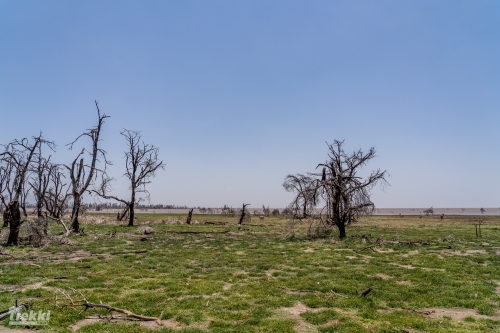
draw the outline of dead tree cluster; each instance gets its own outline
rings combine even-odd
[[[122,130],[121,134],[126,138],[128,148],[125,154],[125,175],[130,181],[131,196],[129,200],[122,200],[109,194],[111,178],[107,172],[107,166],[111,164],[108,160],[106,151],[102,147],[102,131],[107,115],[101,113],[97,102],[95,102],[97,113],[97,124],[76,137],[74,141],[68,144],[70,150],[77,149],[78,155],[68,164],[54,162],[51,155],[45,152],[55,152],[55,143],[46,139],[40,134],[29,139],[14,140],[7,144],[1,145],[0,156],[0,210],[3,220],[3,228],[9,228],[7,245],[18,245],[20,240],[20,227],[26,222],[30,244],[43,244],[45,239],[50,237],[48,231],[49,222],[57,222],[65,228],[64,236],[68,236],[71,232],[77,233],[81,232],[79,218],[84,212],[83,196],[94,193],[103,198],[119,200],[125,204],[126,211],[119,216],[123,218],[126,212],[130,217],[129,225],[133,224],[135,205],[150,197],[146,187],[158,170],[164,168],[164,163],[158,159],[159,151],[157,147],[144,143],[139,132],[128,130]],[[26,209],[26,203],[28,195],[35,199],[35,208],[30,217]],[[69,229],[63,220],[64,212],[71,207],[70,224]]]
[[[4,150],[0,155],[0,171],[2,174],[0,178],[2,182],[0,197],[4,209],[3,218],[5,227],[9,227],[9,233],[7,245],[18,245],[19,239],[19,231],[22,224],[27,221],[27,213],[25,207],[26,198],[31,188],[29,184],[29,181],[33,174],[33,168],[43,159],[41,155],[42,146],[45,146],[53,150],[55,146],[53,142],[45,140],[41,135],[29,139],[15,140],[4,146]],[[23,211],[24,219],[21,213],[21,208]]]
[[[340,239],[346,237],[346,226],[357,220],[359,216],[370,214],[374,211],[376,205],[370,200],[371,190],[377,183],[386,184],[387,172],[379,169],[372,172],[364,179],[358,175],[359,171],[372,159],[376,156],[375,148],[370,148],[368,152],[364,152],[360,149],[348,154],[343,147],[344,141],[335,140],[333,144],[328,144],[328,157],[325,163],[318,164],[316,169],[321,167],[323,171],[306,174],[288,175],[283,184],[284,189],[295,194],[294,198],[288,208],[293,212],[293,218],[304,218],[311,217],[316,218],[320,225],[328,228],[334,226],[338,227]]]

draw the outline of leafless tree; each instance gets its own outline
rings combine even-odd
[[[15,171],[14,164],[10,159],[6,158],[2,158],[0,161],[0,195],[2,210],[2,215],[4,223],[3,228],[9,227],[10,216],[9,215],[9,210],[7,209],[7,205],[13,198],[13,194],[12,192],[14,188],[13,184],[15,181],[17,174]]]
[[[3,216],[4,223],[3,227],[8,227],[10,217],[9,216],[9,210],[4,208],[6,208],[8,203],[14,198],[16,185],[19,180],[19,175],[15,167],[15,163],[9,158],[6,159],[4,158],[0,166],[0,196],[2,197],[0,205],[2,207],[1,211]],[[21,191],[18,198],[19,206],[22,211],[24,216],[27,217],[28,215],[26,209],[26,200],[31,188],[27,186],[23,182],[22,186]]]
[[[433,215],[434,215],[434,211],[433,207],[430,207],[430,208],[423,211],[423,213],[427,214],[426,215],[426,216]]]
[[[186,222],[187,224],[191,224],[192,215],[193,211],[193,208],[191,208],[188,213],[187,219]]]
[[[136,204],[139,204],[142,200],[149,199],[149,193],[146,187],[156,175],[157,169],[165,169],[165,164],[159,158],[159,149],[153,145],[146,144],[142,141],[141,132],[124,129],[121,133],[127,141],[128,149],[125,153],[126,163],[126,171],[124,175],[130,182],[131,195],[130,200],[126,200],[107,194],[110,189],[109,183],[110,179],[103,178],[100,188],[93,191],[105,199],[112,199],[124,203],[126,207],[122,214],[122,219],[128,211],[129,215],[129,226],[133,226],[135,213],[134,209]]]
[[[2,200],[6,208],[8,216],[10,230],[7,245],[18,245],[19,229],[23,221],[21,220],[20,199],[23,194],[23,190],[33,159],[37,159],[37,149],[40,145],[45,144],[52,149],[54,148],[54,143],[43,139],[41,135],[32,138],[33,142],[25,138],[21,140],[15,140],[5,146],[4,152],[0,154],[0,158],[7,164],[11,164],[15,175],[15,179],[10,185],[11,187],[9,192],[13,195],[11,199],[7,204],[2,194]]]
[[[263,213],[265,217],[269,217],[271,213],[268,205],[267,209],[264,204],[263,206]]]
[[[295,212],[302,211],[302,217],[305,218],[308,216],[313,214],[313,211],[316,204],[314,194],[315,196],[314,185],[314,178],[311,176],[301,174],[293,175],[289,174],[291,175],[287,175],[282,186],[288,192],[292,192],[297,194],[289,207]]]
[[[241,211],[240,218],[238,224],[241,226],[246,217],[248,217],[251,215],[247,212],[249,211],[245,207],[251,204],[243,204]]]
[[[50,177],[50,169],[53,167],[50,161],[51,157],[45,158],[42,156],[41,145],[38,145],[38,153],[33,161],[32,170],[32,176],[29,182],[30,186],[34,193],[36,204],[36,211],[38,219],[43,217],[43,212],[42,210],[44,206],[46,193],[49,187]]]
[[[63,216],[64,211],[67,206],[67,200],[71,195],[70,191],[69,193],[70,188],[65,182],[65,175],[61,170],[61,166],[56,164],[52,164],[49,170],[49,187],[45,194],[43,198],[45,207],[50,216],[59,219]]]
[[[88,152],[91,162],[90,164],[84,164],[84,155],[87,150],[84,147],[82,150],[73,161],[71,166],[65,165],[70,174],[73,203],[71,218],[71,228],[73,232],[78,233],[80,232],[79,222],[78,218],[80,213],[80,209],[82,205],[82,196],[99,172],[105,174],[106,170],[106,166],[111,163],[106,158],[106,152],[101,148],[99,148],[100,136],[105,119],[109,117],[104,114],[101,115],[97,101],[95,101],[98,115],[98,125],[79,135],[72,143],[68,144],[71,150],[79,139],[83,137],[89,137],[92,142],[92,150]],[[103,169],[98,169],[97,164],[99,157],[103,159]]]
[[[366,153],[360,149],[350,153],[346,153],[343,147],[344,141],[335,140],[333,144],[327,144],[329,150],[327,162],[317,165],[323,168],[322,173],[310,173],[306,176],[299,175],[295,176],[299,181],[294,180],[294,184],[299,184],[303,186],[296,186],[294,191],[296,195],[290,207],[294,209],[306,205],[312,210],[321,204],[319,220],[328,226],[336,226],[339,230],[340,239],[346,237],[345,227],[356,220],[361,215],[371,214],[375,208],[374,203],[370,200],[371,190],[377,183],[387,184],[386,178],[387,172],[379,169],[374,171],[364,180],[357,175],[358,171],[374,157],[376,153],[373,147]],[[290,179],[288,175],[284,182]]]

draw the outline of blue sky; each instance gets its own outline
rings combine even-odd
[[[500,3],[496,1],[90,1],[0,1],[0,102],[3,127],[0,136],[0,143],[43,132],[46,138],[56,141],[58,149],[54,157],[59,163],[69,163],[75,155],[64,146],[97,122],[94,101],[98,100],[101,110],[111,116],[104,125],[102,143],[114,164],[110,172],[116,177],[115,194],[126,195],[127,185],[123,178],[125,142],[118,132],[123,128],[142,131],[144,140],[159,147],[166,166],[151,185],[151,202],[194,206],[251,205],[285,207],[292,197],[280,187],[286,174],[307,172],[326,159],[326,142],[345,139],[347,149],[376,147],[379,156],[367,166],[366,172],[379,167],[390,172],[389,187],[373,190],[373,200],[378,207],[500,207]]]

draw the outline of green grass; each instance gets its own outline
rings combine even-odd
[[[50,332],[70,332],[69,326],[89,316],[106,315],[106,311],[91,309],[81,313],[82,308],[55,307],[56,287],[78,297],[70,288],[78,290],[91,302],[100,302],[141,314],[168,320],[170,326],[159,329],[144,327],[137,323],[104,321],[80,327],[80,332],[379,332],[500,332],[500,322],[487,316],[499,316],[500,296],[496,291],[500,277],[500,217],[446,217],[443,222],[437,217],[368,217],[347,229],[348,238],[341,241],[334,234],[326,239],[309,240],[304,236],[309,225],[305,221],[295,226],[295,237],[292,241],[284,236],[291,233],[286,219],[266,218],[263,222],[253,219],[252,226],[237,227],[235,218],[222,218],[218,216],[193,216],[199,225],[170,224],[176,220],[184,221],[185,216],[174,215],[138,214],[137,226],[129,227],[115,223],[110,216],[92,216],[82,223],[85,231],[83,236],[71,235],[70,244],[35,248],[24,246],[4,248],[0,260],[0,309],[14,305],[15,300],[31,302],[33,309],[52,310],[50,325],[44,329]],[[453,309],[473,309],[478,313],[463,320],[427,316],[420,310],[430,308]],[[481,239],[476,237],[474,225],[480,218],[483,222]],[[155,229],[152,235],[143,235],[141,231],[145,224]],[[378,286],[366,297],[360,297],[360,292],[371,286]],[[208,225],[205,221],[226,221],[227,225]],[[428,245],[398,243],[425,241]],[[56,233],[59,229],[55,224],[50,233]]]

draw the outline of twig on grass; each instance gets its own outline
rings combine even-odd
[[[226,222],[220,222],[214,221],[216,222],[209,221],[205,221],[204,224],[213,225],[225,225],[228,223]]]
[[[116,255],[133,254],[137,254],[146,253],[149,251],[145,249],[142,250],[128,251],[123,251],[113,252],[109,253],[112,255]]]
[[[74,300],[70,294],[63,290],[59,289],[59,291],[64,297],[61,299],[58,298],[56,293],[55,299],[55,303],[57,307],[69,306],[73,307],[82,306],[85,308],[80,312],[83,312],[90,308],[99,308],[107,310],[110,312],[116,312],[124,314],[129,318],[134,318],[143,321],[155,321],[158,325],[162,326],[163,324],[159,317],[153,317],[136,314],[126,309],[118,308],[105,304],[99,303],[101,304],[92,303],[87,300],[80,291],[70,288],[71,291],[80,295],[81,299]],[[66,302],[66,304],[61,305],[57,302],[61,300]]]
[[[363,248],[359,250],[353,250],[356,252],[361,252],[365,250],[369,249],[373,252],[376,252],[374,251],[376,250],[372,249],[378,245],[370,245],[372,246],[368,246]]]
[[[401,245],[415,246],[418,245],[430,245],[430,243],[428,242],[411,241],[406,242],[400,241],[399,241],[398,244]]]
[[[377,286],[372,286],[362,292],[361,295],[362,297],[366,297],[372,290],[377,289]]]
[[[303,293],[314,293],[319,291],[312,290],[308,290],[294,289],[283,287],[279,287],[282,289],[284,289],[290,292]]]
[[[283,289],[289,292],[296,293],[307,293],[324,294],[331,295],[339,297],[348,298],[348,296],[338,293],[337,293],[332,290],[331,290],[328,292],[324,293],[320,291],[314,290],[309,290],[295,289],[283,287],[278,287],[281,289]]]
[[[186,234],[222,234],[230,232],[229,230],[224,230],[226,231],[167,231],[167,233]]]

